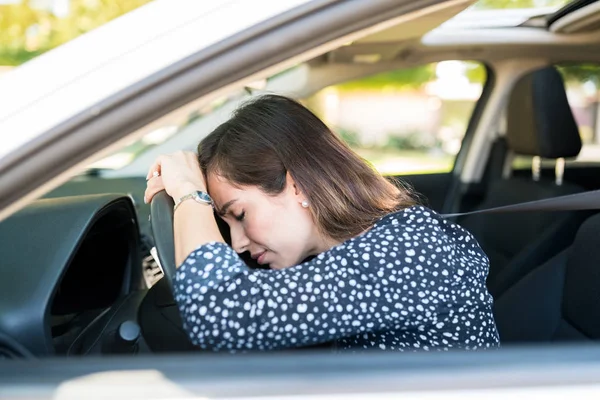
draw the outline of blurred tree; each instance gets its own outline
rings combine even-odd
[[[420,89],[426,84],[436,78],[436,62],[422,66],[391,71],[367,77],[357,80],[337,85],[336,88],[343,91],[362,90],[379,90],[384,89],[399,90],[412,89],[416,90]],[[487,75],[486,69],[481,63],[464,61],[467,79],[473,83],[484,83]]]
[[[600,66],[592,64],[562,64],[557,68],[567,83],[579,83],[592,82],[597,86],[595,87],[600,87]]]
[[[57,16],[48,8],[37,7],[35,0],[23,0],[15,4],[0,5],[0,65],[18,65],[50,49],[68,41],[107,22],[138,7],[152,0],[68,0],[69,11],[65,17]]]
[[[481,83],[481,84],[485,83],[487,77],[487,73],[486,68],[482,63],[478,62],[465,62],[466,69],[465,73],[467,77],[471,83]]]
[[[412,68],[397,70],[383,73],[371,76],[361,79],[338,85],[336,87],[341,90],[379,89],[388,87],[392,89],[418,89],[435,78],[435,64],[427,64],[429,65]]]

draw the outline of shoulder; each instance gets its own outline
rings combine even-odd
[[[378,220],[374,226],[374,229],[383,227],[386,228],[397,227],[420,224],[423,225],[438,225],[448,223],[443,218],[443,217],[436,212],[424,206],[413,206],[388,214]]]
[[[319,254],[314,261],[318,264],[327,261],[335,262],[339,261],[346,265],[342,260],[344,255],[357,258],[361,257],[365,261],[374,259],[368,253],[372,253],[377,257],[390,257],[397,259],[411,260],[415,256],[420,260],[435,260],[439,257],[441,261],[445,262],[456,257],[476,261],[482,265],[487,264],[487,258],[472,235],[467,231],[455,223],[445,220],[440,214],[424,206],[413,206],[386,215],[379,219],[370,230],[335,247],[326,252]],[[437,262],[433,261],[432,265],[436,266]]]
[[[438,213],[424,206],[414,206],[389,214],[381,218],[374,226],[372,230],[373,235],[381,236],[403,242],[411,242],[415,245],[437,252],[443,252],[458,248],[474,255],[482,254],[479,244],[470,233],[459,225],[445,219]]]

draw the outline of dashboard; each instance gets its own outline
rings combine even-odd
[[[139,229],[136,212],[131,199],[124,195],[99,194],[56,198],[39,200],[0,223],[0,293],[0,353],[3,357],[90,354],[119,349],[118,336],[135,334],[138,307],[147,291],[143,277]]]
[[[141,201],[146,184],[143,178],[104,179],[96,176],[83,176],[66,183],[0,223],[0,340],[0,358],[96,355],[121,353],[172,352],[198,351],[188,339],[168,282],[160,278],[159,269],[148,253],[152,243],[149,217],[150,207]],[[225,240],[231,242],[226,222],[217,217],[217,222]],[[252,268],[261,268],[247,252],[240,256]],[[148,268],[149,261],[154,267]]]

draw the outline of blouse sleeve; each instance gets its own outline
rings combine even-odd
[[[205,349],[260,350],[293,347],[322,343],[367,332],[399,329],[406,326],[417,329],[426,322],[435,324],[437,316],[444,311],[444,290],[458,275],[441,260],[451,257],[459,243],[449,238],[436,219],[433,223],[403,229],[404,235],[392,225],[375,233],[371,231],[324,252],[308,262],[282,270],[251,270],[228,244],[215,242],[207,243],[191,253],[178,270],[174,284],[174,293],[187,331],[193,343]]]

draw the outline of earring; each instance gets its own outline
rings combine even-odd
[[[303,200],[301,203],[302,207],[304,208],[308,208],[309,206],[309,204],[307,200]]]

